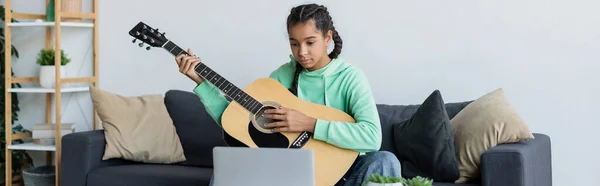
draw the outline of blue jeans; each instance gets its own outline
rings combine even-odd
[[[375,152],[371,152],[364,155],[358,157],[350,169],[336,185],[351,186],[359,186],[373,174],[376,173],[383,176],[388,176],[401,177],[401,167],[399,161],[393,153],[386,151],[377,151]],[[213,179],[211,178],[209,186],[213,186]]]

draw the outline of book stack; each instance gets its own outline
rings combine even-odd
[[[33,143],[43,145],[55,145],[56,130],[55,129],[56,125],[54,124],[38,124],[33,127],[32,134]],[[61,123],[61,130],[60,128],[61,137],[67,134],[74,133],[75,129],[74,128],[74,124],[70,123]]]

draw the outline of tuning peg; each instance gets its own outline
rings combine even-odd
[[[139,43],[139,45],[138,43],[139,47],[143,47],[143,43]]]
[[[132,43],[134,43],[138,40],[136,39],[134,39],[133,38]]]
[[[151,48],[152,47],[148,46],[147,45],[146,50],[150,50]]]

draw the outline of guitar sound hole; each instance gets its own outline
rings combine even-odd
[[[263,147],[284,148],[288,148],[289,143],[288,138],[283,135],[280,133],[264,133],[260,131],[257,130],[254,126],[252,122],[251,121],[248,125],[248,130],[251,137],[254,143],[259,147]]]
[[[265,126],[265,124],[275,121],[269,118],[261,117],[265,110],[271,109],[275,109],[277,107],[269,105],[266,105],[256,113],[253,118],[254,122],[251,121],[248,126],[248,130],[251,137],[255,144],[259,147],[267,147],[284,148],[288,148],[289,143],[288,138],[283,135],[279,133],[275,133],[271,132],[271,128]],[[275,103],[269,103],[275,105]],[[268,102],[264,104],[269,104]]]
[[[260,127],[263,132],[270,133],[270,130],[273,128],[264,126],[269,123],[277,121],[269,118],[262,117],[262,113],[263,115],[265,111],[271,109],[276,109],[276,107],[272,106],[264,106],[258,111],[256,115],[254,115],[254,119],[256,123],[256,125],[254,126]]]

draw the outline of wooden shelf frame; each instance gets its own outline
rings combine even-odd
[[[52,152],[55,153],[54,160],[56,181],[55,179],[55,185],[60,185],[61,136],[61,94],[65,92],[73,92],[86,91],[87,87],[83,88],[62,88],[58,86],[54,89],[30,88],[13,89],[11,85],[15,83],[34,82],[39,82],[39,77],[12,77],[12,50],[6,50],[5,55],[5,93],[5,132],[6,136],[5,175],[5,180],[6,186],[12,186],[13,179],[12,174],[12,150],[31,150],[46,151],[46,164],[52,164]],[[74,83],[89,82],[93,87],[98,87],[98,6],[98,0],[92,0],[92,13],[68,12],[63,12],[61,9],[62,0],[55,0],[54,5],[55,13],[54,22],[48,22],[38,23],[34,22],[28,23],[12,23],[11,19],[39,19],[46,20],[47,16],[43,14],[38,14],[18,13],[18,11],[12,11],[11,0],[5,0],[5,48],[11,48],[12,44],[12,27],[23,26],[42,26],[46,27],[46,31],[45,35],[46,43],[45,48],[53,48],[59,52],[61,49],[61,27],[89,27],[93,28],[93,74],[91,77],[73,78],[66,78],[60,77],[60,68],[61,55],[55,55],[55,85],[59,85],[70,83]],[[46,123],[55,123],[55,145],[39,145],[30,143],[13,145],[13,140],[26,139],[33,137],[31,132],[16,134],[12,134],[12,105],[11,101],[13,92],[28,93],[41,93],[46,94]],[[62,18],[74,18],[91,19],[93,23],[63,22]],[[93,130],[97,130],[99,120],[94,107],[93,110]],[[52,99],[54,99],[55,113],[55,121],[52,121]],[[54,29],[54,38],[56,42],[52,46],[52,29]],[[45,6],[49,5],[49,0],[45,0]]]

